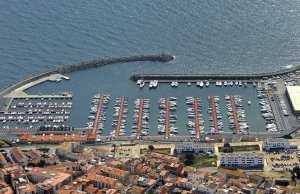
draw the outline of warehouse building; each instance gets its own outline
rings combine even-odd
[[[292,108],[294,114],[298,116],[300,116],[300,86],[286,86],[287,90],[286,88],[286,93],[289,100],[289,102]]]

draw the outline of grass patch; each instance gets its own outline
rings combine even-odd
[[[245,145],[243,146],[230,146],[233,150],[233,152],[241,152],[254,151],[258,151],[260,150],[259,145]],[[223,152],[224,148],[225,147],[218,147],[219,152]]]
[[[171,154],[171,148],[156,148],[152,151],[155,152],[165,154]],[[140,152],[140,154],[145,154],[143,155],[150,153],[150,150],[148,149],[141,149]]]
[[[197,168],[213,167],[217,167],[217,157],[216,155],[210,156],[212,155],[202,154],[197,154],[199,155],[194,155],[195,158],[194,158],[193,162],[192,162],[188,165],[185,166],[189,166]]]

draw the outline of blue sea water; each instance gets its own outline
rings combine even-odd
[[[277,70],[286,65],[298,65],[300,60],[300,2],[293,0],[274,0],[266,1],[260,0],[246,1],[242,0],[230,1],[211,0],[207,1],[168,0],[132,0],[128,1],[94,0],[85,1],[75,0],[0,0],[0,88],[27,76],[70,63],[104,57],[166,52],[175,55],[176,59],[169,65],[162,67],[159,71],[170,72],[197,73],[220,72],[230,73],[243,72],[256,72]]]

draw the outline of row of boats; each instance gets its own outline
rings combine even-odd
[[[138,129],[140,126],[140,134],[141,136],[145,136],[149,135],[149,130],[150,128],[148,123],[150,116],[150,100],[146,98],[142,98],[141,100],[140,98],[135,100],[134,105],[133,124],[131,134],[131,136],[136,137],[138,136]]]
[[[7,117],[0,117],[0,121],[1,121],[4,123],[11,121],[13,122],[17,122],[17,124],[25,124],[36,123],[43,122],[44,124],[48,122],[46,121],[50,121],[54,123],[62,123],[69,119],[69,116],[25,116],[9,116]]]
[[[159,101],[159,106],[158,123],[158,134],[163,135],[165,135],[168,130],[169,134],[166,135],[172,136],[176,136],[174,135],[178,133],[178,129],[175,125],[177,121],[177,115],[175,115],[175,113],[177,105],[177,98],[173,97],[168,97],[170,98],[160,98]]]
[[[262,116],[266,121],[266,130],[270,131],[271,132],[277,132],[278,130],[278,128],[276,124],[275,123],[275,119],[274,115],[272,111],[271,105],[269,100],[268,95],[266,90],[257,90],[258,98],[259,98],[259,102],[261,109]]]
[[[93,128],[97,131],[94,131],[98,134],[102,134],[104,127],[104,123],[106,120],[106,110],[110,99],[110,95],[106,94],[102,95],[100,94],[96,94],[98,95],[93,96],[90,108],[90,116],[88,116],[89,121],[87,122],[86,127],[91,128]],[[102,103],[99,102],[102,100]],[[100,106],[102,107],[99,107]]]
[[[187,115],[188,119],[187,128],[191,136],[197,135],[197,131],[198,129],[200,134],[205,133],[204,130],[204,121],[202,111],[203,106],[202,101],[200,98],[188,97],[186,97],[186,104],[189,106],[187,110]],[[195,109],[196,107],[196,111]]]
[[[10,109],[25,108],[56,108],[71,109],[73,104],[72,102],[64,102],[60,103],[54,102],[39,102],[35,103],[29,102],[27,103],[23,102],[19,102],[9,108],[12,108]]]
[[[0,121],[3,123],[12,122],[16,122],[18,125],[23,124],[27,125],[37,123],[50,124],[47,122],[58,123],[63,123],[69,119],[69,115],[71,114],[72,102],[41,102],[39,101],[31,102],[25,101],[27,102],[17,102],[11,105],[3,114],[4,115],[0,117]]]
[[[248,122],[247,122],[244,108],[243,101],[242,97],[239,95],[231,96],[225,95],[226,104],[227,114],[229,122],[229,128],[235,130],[235,134],[237,132],[246,132],[249,128]],[[234,108],[233,106],[234,104]]]
[[[240,86],[244,85],[246,88],[248,84],[247,82],[238,81],[232,82],[234,81],[223,81],[225,82],[219,81],[217,81],[215,82],[217,87],[225,86]],[[204,80],[206,81],[197,81],[196,84],[197,87],[203,88],[204,86],[209,87],[210,83],[208,80]],[[158,80],[150,80],[149,84],[149,88],[156,88],[158,84]],[[140,88],[143,88],[145,84],[145,81],[143,80],[137,80],[136,84],[140,86]],[[171,84],[171,86],[176,88],[179,84],[177,81],[172,81]],[[252,83],[253,87],[256,87],[257,83],[255,82]],[[192,83],[191,82],[187,82],[188,86],[191,86]]]
[[[57,110],[51,109],[45,109],[47,110],[39,109],[30,109],[28,110],[20,111],[4,112],[4,115],[24,115],[28,114],[30,115],[34,114],[49,115],[53,114],[57,115],[61,115],[65,114],[68,115],[72,112],[71,111],[63,109],[55,109]]]
[[[127,119],[128,105],[128,101],[127,97],[122,96],[117,98],[116,101],[114,108],[113,119],[113,123],[110,125],[114,128],[113,129],[110,133],[110,136],[114,137],[117,136],[124,136],[126,133],[126,125]]]
[[[221,109],[220,104],[220,100],[219,96],[208,96],[209,105],[208,112],[210,114],[210,118],[209,119],[210,123],[209,128],[210,126],[210,132],[213,133],[218,133],[219,131],[223,131],[223,128],[224,124],[222,120]]]

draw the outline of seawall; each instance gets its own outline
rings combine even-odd
[[[33,81],[37,80],[55,73],[62,74],[69,73],[81,70],[83,70],[91,68],[95,68],[111,64],[118,63],[134,62],[141,61],[148,61],[167,62],[172,60],[175,58],[171,55],[163,53],[162,53],[161,54],[151,55],[128,56],[122,57],[116,57],[101,59],[78,63],[68,65],[55,69],[39,74],[24,79],[1,90],[0,93],[0,97],[2,97],[8,94],[18,88]]]
[[[278,71],[271,72],[257,73],[237,74],[134,74],[129,78],[135,81],[140,79],[147,80],[253,80],[269,78],[274,76],[278,76],[286,74],[300,70],[300,65],[295,67],[287,69],[283,69]]]

